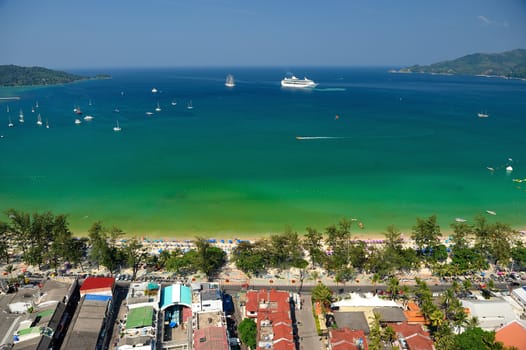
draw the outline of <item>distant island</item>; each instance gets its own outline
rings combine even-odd
[[[416,65],[398,70],[390,71],[397,73],[422,73],[439,74],[462,75],[496,76],[508,78],[526,79],[526,49],[518,49],[501,53],[488,54],[478,53],[468,55],[452,60],[440,62],[425,66],[421,65]]]
[[[0,65],[0,86],[6,87],[23,86],[53,85],[69,83],[81,80],[92,79],[107,79],[112,78],[108,75],[98,75],[94,77],[88,77],[69,73],[61,71],[53,70],[41,67],[24,67],[13,65]]]

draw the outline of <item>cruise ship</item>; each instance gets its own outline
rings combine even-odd
[[[305,88],[313,88],[317,86],[318,84],[311,80],[304,77],[304,79],[298,79],[297,77],[293,76],[290,78],[285,77],[281,82],[281,86],[284,87]]]

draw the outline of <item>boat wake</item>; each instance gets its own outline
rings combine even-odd
[[[345,88],[314,88],[313,90],[317,91],[332,92],[340,92],[348,90]]]
[[[326,136],[296,136],[296,140],[322,140],[341,139],[348,139],[351,137],[344,137]]]

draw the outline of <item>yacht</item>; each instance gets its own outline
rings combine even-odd
[[[119,125],[118,119],[116,122],[116,126],[113,127],[113,131],[118,132],[122,130],[120,126]]]
[[[89,121],[93,120],[94,117],[90,115],[86,115],[83,119],[87,121]]]
[[[150,116],[154,114],[155,113],[149,111],[145,113],[146,115]]]
[[[228,87],[234,87],[235,85],[234,79],[233,75],[229,74],[228,74],[226,78],[225,86]]]
[[[304,77],[304,79],[300,79],[296,77],[294,75],[290,78],[285,77],[281,82],[281,86],[283,87],[304,88],[313,88],[317,86],[318,84],[311,80]]]
[[[37,125],[41,126],[43,123],[42,124],[42,119],[40,113],[39,113],[37,117]]]
[[[151,92],[153,93],[157,93],[159,91],[155,88],[152,88]]]

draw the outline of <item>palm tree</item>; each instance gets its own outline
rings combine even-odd
[[[450,307],[453,302],[456,298],[454,290],[452,288],[448,288],[444,293],[442,296],[441,301],[443,303],[441,303],[444,309],[444,313],[447,319],[450,309]]]
[[[371,279],[371,281],[373,286],[373,290],[377,291],[376,290],[376,286],[380,280],[380,275],[378,273],[374,273]]]
[[[332,302],[332,298],[333,298],[332,292],[328,287],[321,283],[318,283],[312,290],[312,300],[315,302],[319,302],[323,305],[327,307],[328,305],[329,307]]]
[[[429,321],[431,322],[431,326],[437,329],[444,323],[444,315],[441,310],[436,309],[436,310],[431,313],[429,317]]]
[[[12,278],[12,274],[15,269],[13,265],[14,264],[10,264],[6,266],[5,265],[4,270],[5,272],[11,275],[11,279]]]
[[[477,327],[478,327],[479,323],[478,317],[474,316],[473,316],[466,321],[465,325],[467,330],[473,329]]]
[[[387,292],[391,293],[391,298],[394,300],[398,299],[400,290],[399,278],[393,277],[389,279],[387,286]]]
[[[455,334],[460,334],[462,326],[467,325],[468,321],[468,317],[462,306],[458,307],[457,306],[454,310],[453,319],[453,323]]]

